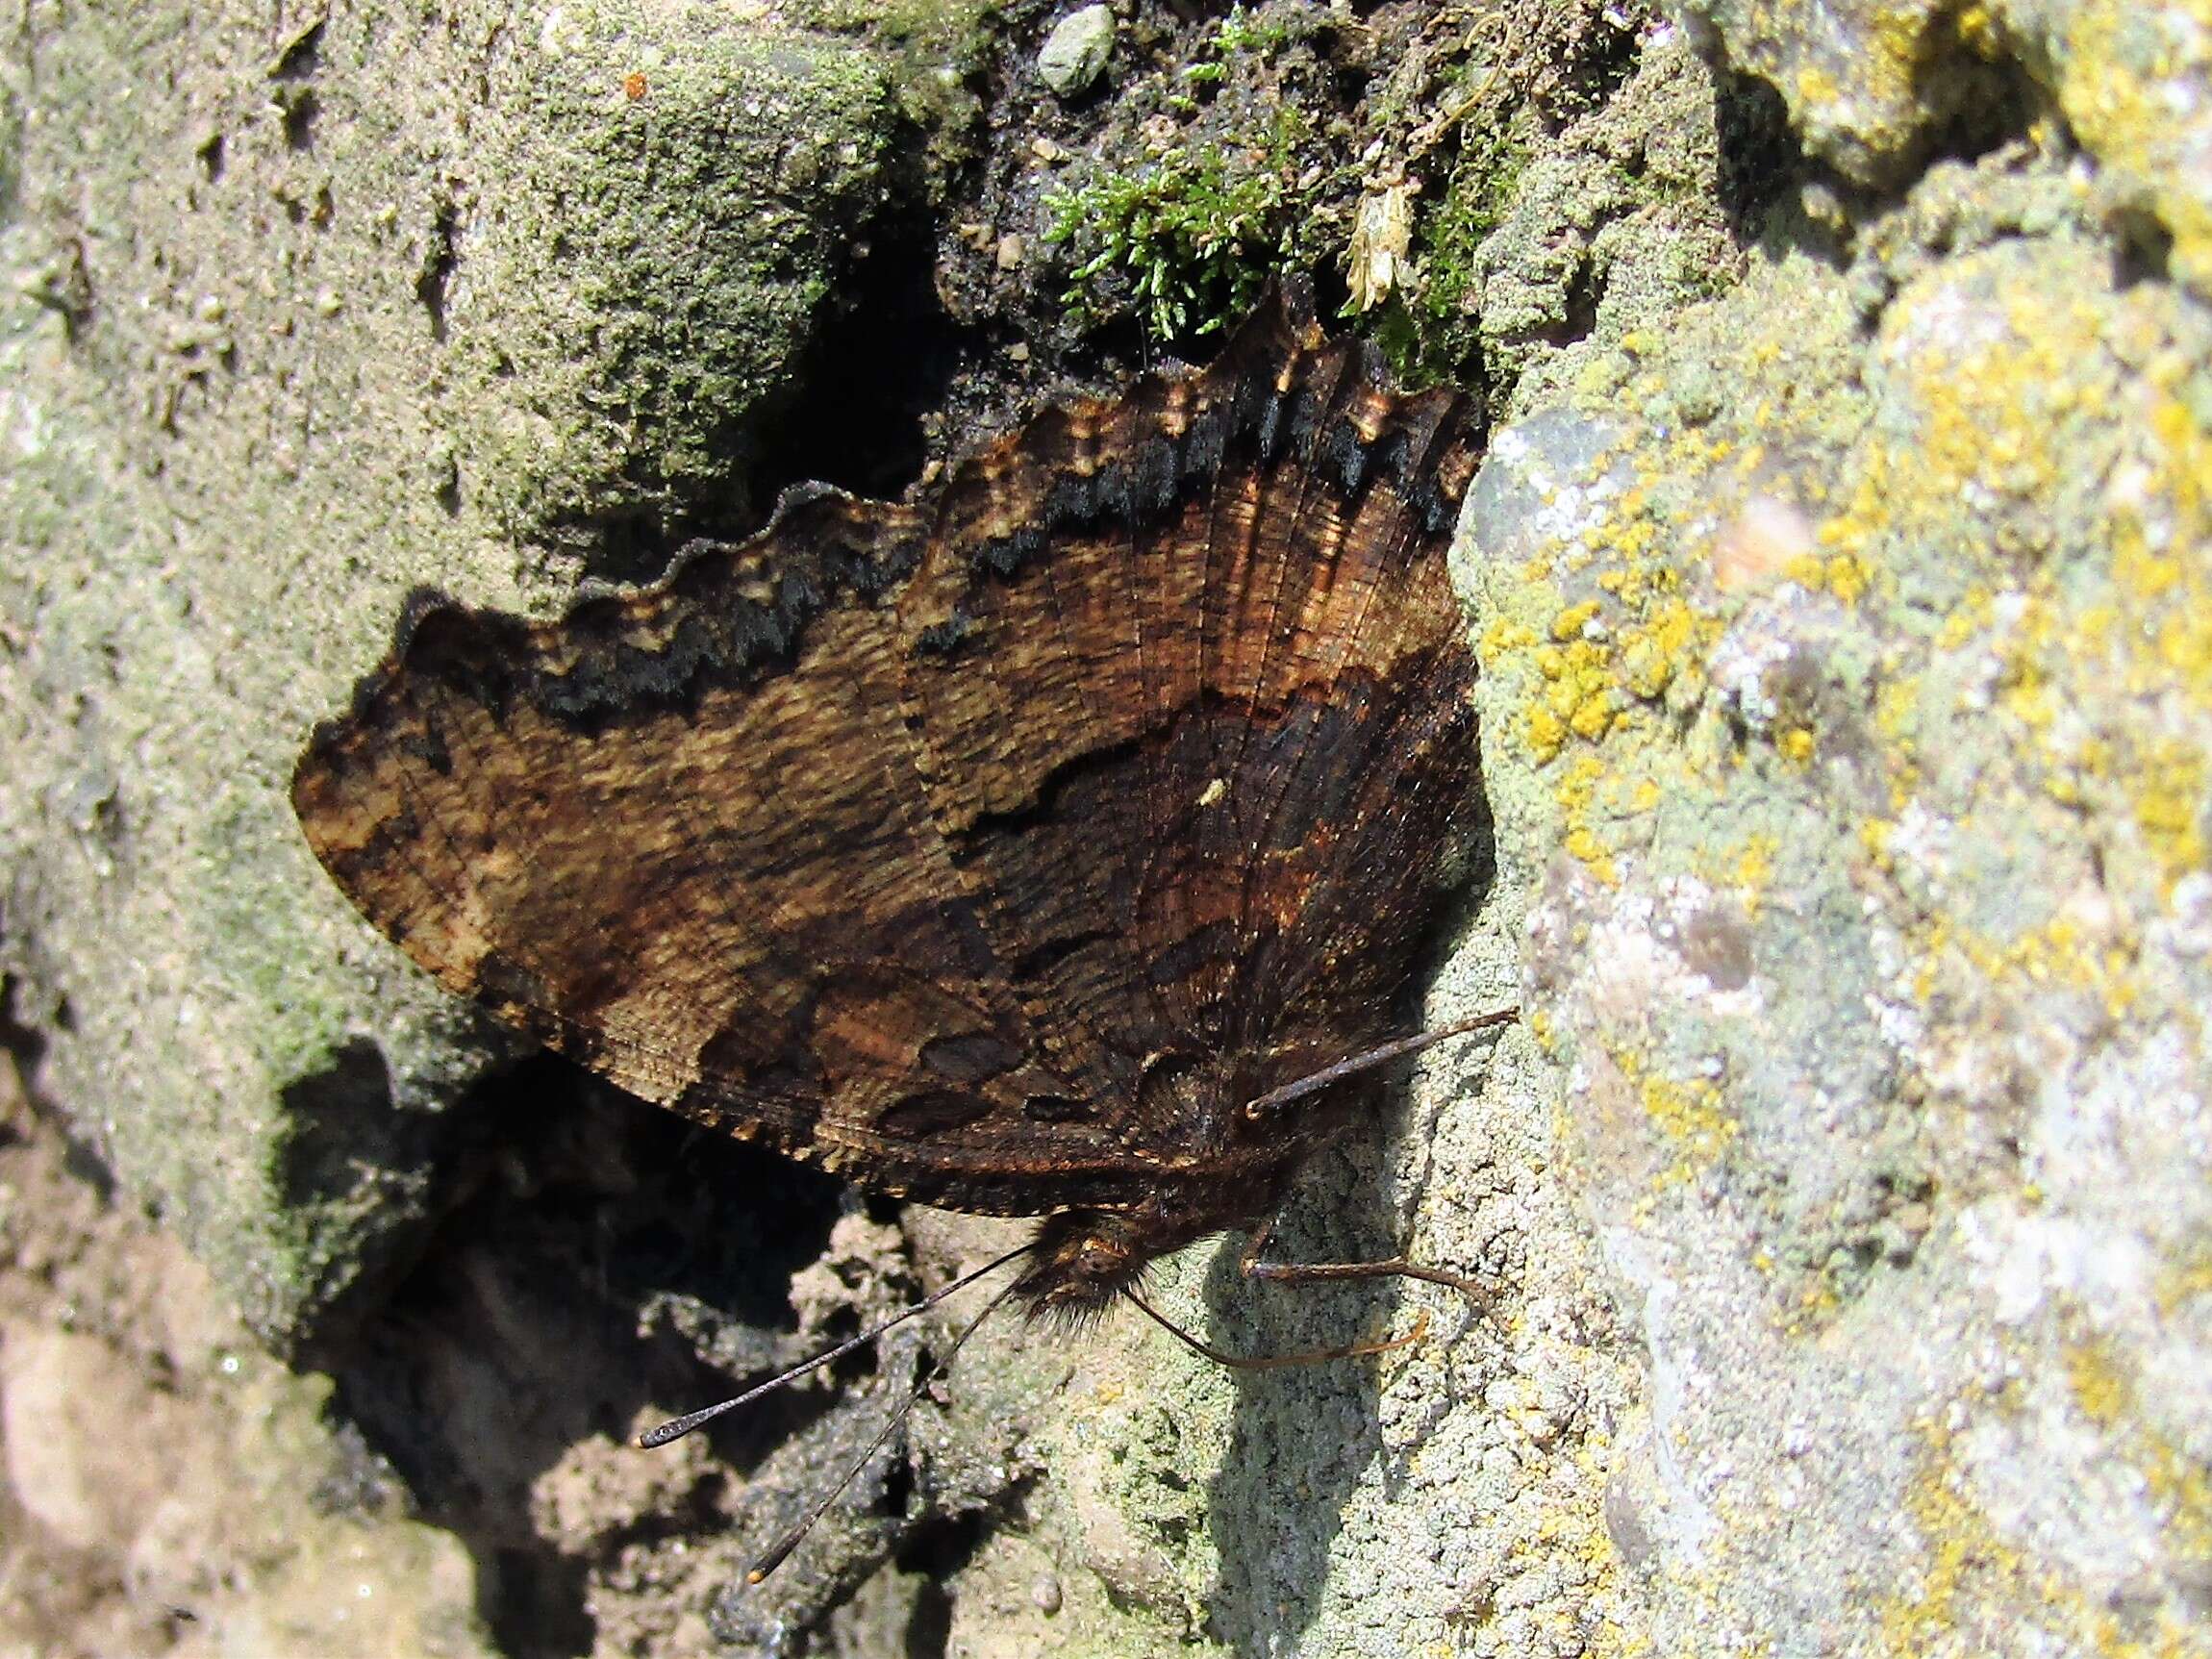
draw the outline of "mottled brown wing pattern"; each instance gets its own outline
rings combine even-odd
[[[350,716],[318,731],[294,778],[294,804],[318,857],[374,921],[440,979],[638,1093],[739,1135],[756,1135],[832,1168],[850,1163],[892,1188],[959,1186],[962,1148],[934,1142],[947,1100],[981,1098],[1018,1111],[1025,1095],[1067,1092],[1016,1061],[979,1075],[974,1056],[1021,1055],[1029,1034],[950,875],[906,762],[894,658],[880,601],[915,562],[913,515],[823,493],[792,504],[764,543],[698,552],[664,587],[583,602],[559,623],[540,625],[431,601],[415,605],[390,664],[363,686]],[[1069,1145],[1074,1165],[1120,1161],[1117,1147]]]
[[[1267,310],[1204,374],[1147,378],[1122,399],[1059,409],[981,454],[949,487],[919,571],[899,601],[910,714],[932,808],[1020,999],[1048,1018],[1057,1060],[1083,1078],[1093,1112],[1169,1166],[1227,1156],[1225,1115],[1244,1099],[1390,1033],[1418,932],[1432,916],[1442,841],[1475,791],[1470,661],[1443,558],[1474,451],[1456,395],[1389,393],[1371,350],[1327,339],[1301,314]]]
[[[828,490],[797,494],[752,542],[697,549],[654,588],[589,599],[547,625],[423,599],[345,717],[319,728],[294,776],[294,804],[313,848],[358,907],[427,969],[639,1094],[894,1192],[1001,1214],[1131,1202],[1178,1174],[1234,1175],[1237,1104],[1391,1032],[1449,831],[1473,796],[1472,666],[1445,577],[1443,551],[1473,452],[1454,397],[1389,393],[1368,350],[1324,339],[1298,304],[1275,304],[1201,374],[1146,376],[1125,398],[1055,408],[959,466],[935,503],[862,504]]]

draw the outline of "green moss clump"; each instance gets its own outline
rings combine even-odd
[[[1045,242],[1065,245],[1075,262],[1063,298],[1078,327],[1089,327],[1116,313],[1134,309],[1154,336],[1169,340],[1210,334],[1256,303],[1269,276],[1293,264],[1291,241],[1296,215],[1291,157],[1306,136],[1307,118],[1288,106],[1278,112],[1269,142],[1259,150],[1179,145],[1132,173],[1103,174],[1047,199]]]

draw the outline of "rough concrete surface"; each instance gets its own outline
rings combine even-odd
[[[72,8],[28,0],[0,52],[0,1032],[32,1087],[0,1145],[0,1650],[32,1652],[2178,1654],[2212,1652],[2212,1159],[2199,1019],[2212,943],[2206,756],[2212,711],[2212,18],[2202,0],[1387,5],[1350,14],[1281,0],[1228,17],[1118,4],[1114,74],[1065,109],[1033,63],[1067,11],[627,3]],[[1049,372],[1098,374],[1062,315],[1052,192],[1104,202],[1188,133],[1231,155],[1237,123],[1334,97],[1249,139],[1257,174],[1200,178],[1235,211],[1336,190],[1281,246],[1348,259],[1356,202],[1394,203],[1412,235],[1370,324],[1406,361],[1465,373],[1499,418],[1454,560],[1480,652],[1496,866],[1429,998],[1438,1018],[1518,999],[1521,1027],[1423,1056],[1395,1116],[1311,1170],[1276,1241],[1294,1260],[1409,1252],[1496,1286],[1483,1308],[1433,1287],[1246,1288],[1230,1240],[1164,1266],[1159,1303],[1223,1346],[1268,1353],[1414,1330],[1424,1340],[1364,1364],[1227,1374],[1126,1312],[1076,1342],[990,1323],[782,1573],[749,1591],[742,1565],[857,1454],[958,1323],[925,1320],[714,1435],[645,1460],[625,1435],[838,1338],[1019,1236],[1006,1224],[895,1211],[612,1099],[452,1009],[344,911],[299,845],[282,792],[300,736],[371,662],[410,585],[544,611],[587,577],[646,573],[690,529],[743,525],[786,477],[790,410],[842,437],[941,347],[969,360],[937,411],[999,410]],[[897,237],[954,324],[811,373]]]
[[[16,29],[10,100],[15,138],[6,322],[5,641],[0,703],[13,773],[0,801],[9,862],[4,943],[20,1018],[51,1035],[47,1080],[131,1189],[161,1206],[271,1337],[307,1335],[383,1237],[415,1224],[454,1095],[484,1064],[488,1040],[363,932],[313,866],[290,820],[283,786],[303,732],[373,659],[403,591],[426,580],[490,602],[551,604],[576,570],[545,532],[566,518],[616,521],[730,492],[746,421],[802,344],[837,239],[882,141],[880,83],[854,48],[695,8],[564,6],[530,17],[491,4],[415,15],[391,8],[140,7],[86,13],[32,6]]]

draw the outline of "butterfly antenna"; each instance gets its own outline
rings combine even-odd
[[[1031,1241],[935,1291],[919,1301],[867,1330],[776,1375],[739,1395],[672,1420],[640,1435],[637,1444],[645,1450],[665,1445],[719,1417],[834,1362],[1015,1260],[1034,1251],[1037,1241]],[[1005,1297],[1003,1292],[990,1305],[994,1308]]]
[[[982,1322],[1006,1302],[1021,1281],[1015,1279],[996,1292],[981,1311],[964,1326],[943,1357],[928,1371],[838,1481],[810,1506],[803,1518],[746,1571],[746,1583],[756,1586],[771,1573],[788,1556],[904,1420],[928,1388],[948,1370],[958,1352]],[[1025,1252],[1027,1245],[990,1265],[993,1268]],[[976,1273],[960,1283],[971,1282]]]
[[[1256,1119],[1319,1092],[1350,1075],[1378,1067],[1452,1038],[1517,1020],[1521,1012],[1517,1005],[1488,1013],[1380,1045],[1333,1064],[1317,1072],[1254,1098],[1242,1109],[1247,1118]]]

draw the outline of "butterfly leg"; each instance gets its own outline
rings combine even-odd
[[[1489,1298],[1485,1288],[1472,1279],[1408,1262],[1401,1258],[1367,1263],[1291,1264],[1261,1261],[1260,1253],[1272,1232],[1275,1219],[1271,1215],[1256,1227],[1240,1257],[1240,1270],[1248,1279],[1264,1279],[1286,1283],[1392,1276],[1421,1279],[1460,1291],[1481,1303]],[[1428,1309],[1418,1309],[1413,1330],[1397,1338],[1333,1348],[1266,1356],[1244,1356],[1227,1353],[1190,1335],[1154,1309],[1134,1289],[1124,1289],[1121,1294],[1144,1314],[1194,1352],[1223,1366],[1239,1370],[1265,1370],[1382,1354],[1415,1345],[1425,1339],[1431,1322]]]
[[[1445,1270],[1415,1264],[1400,1257],[1378,1261],[1355,1263],[1300,1264],[1262,1261],[1261,1254],[1272,1233],[1276,1219],[1270,1216],[1254,1229],[1240,1257],[1240,1270],[1245,1278],[1286,1284],[1381,1277],[1402,1277],[1431,1282],[1460,1291],[1478,1302],[1488,1301],[1489,1291],[1475,1280]]]

